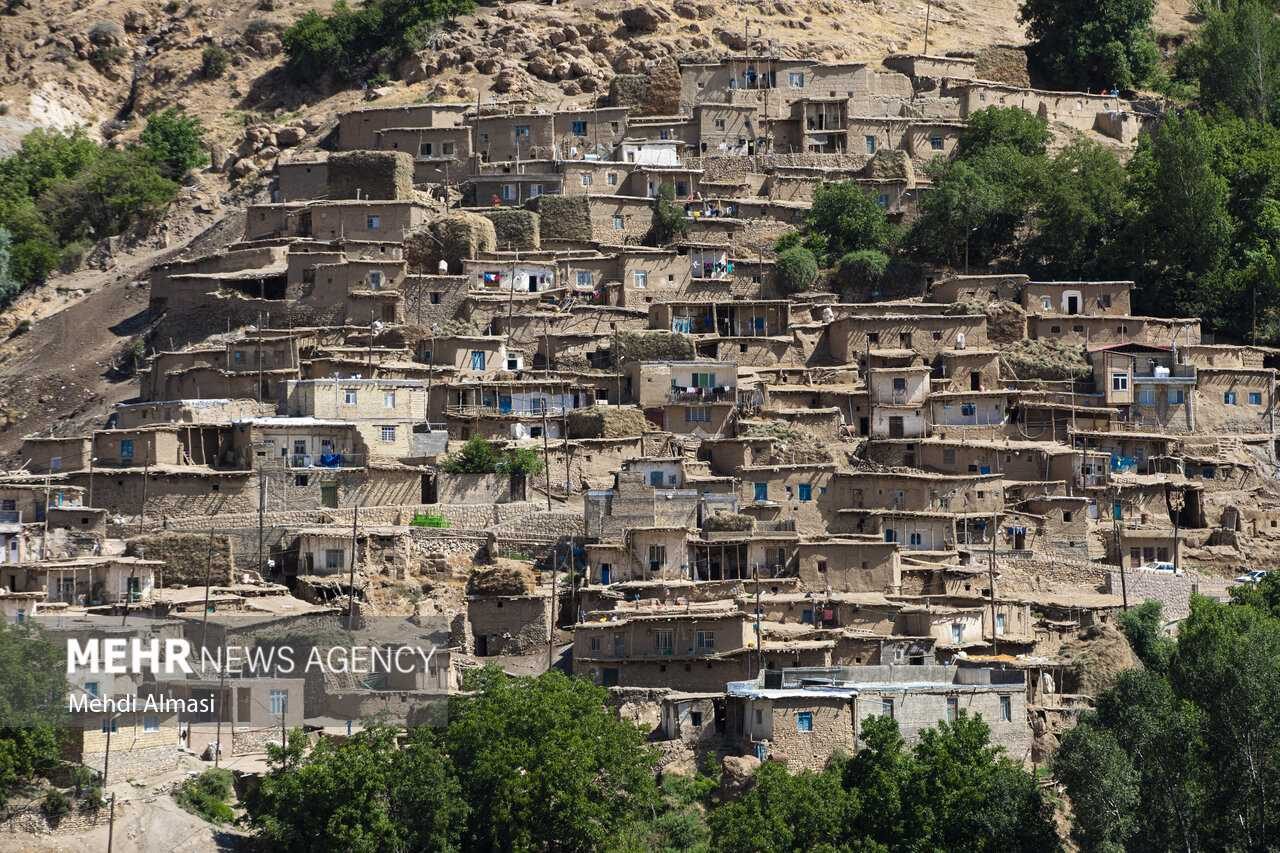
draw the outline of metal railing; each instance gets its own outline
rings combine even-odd
[[[736,400],[736,389],[720,386],[709,388],[671,388],[668,397],[669,402],[677,403],[718,402],[732,402]]]

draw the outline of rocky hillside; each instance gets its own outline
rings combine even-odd
[[[922,50],[927,14],[930,51],[971,50],[994,44],[1018,44],[1024,36],[1015,16],[1019,0],[921,0],[717,2],[713,0],[572,0],[550,4],[522,2],[488,4],[440,33],[434,49],[405,62],[399,71],[411,85],[393,87],[390,97],[409,100],[427,96],[468,98],[525,93],[566,100],[600,89],[614,73],[642,71],[656,59],[700,51],[767,49],[782,55],[872,60],[892,51]],[[23,133],[36,126],[69,127],[82,124],[104,139],[136,131],[139,117],[166,105],[180,104],[201,117],[221,142],[235,145],[245,126],[284,117],[323,120],[361,100],[360,92],[325,93],[294,87],[280,74],[282,29],[309,9],[328,9],[330,0],[8,0],[0,22],[0,152],[11,150]],[[1160,0],[1156,29],[1169,33],[1186,31],[1190,0]],[[200,72],[203,49],[213,43],[230,53],[230,65],[223,77],[207,80]]]

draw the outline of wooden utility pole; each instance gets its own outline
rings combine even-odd
[[[550,619],[547,652],[547,670],[550,671],[553,665],[555,634],[556,630],[557,610],[558,558],[558,544],[553,546],[552,558],[553,572],[550,594]]]
[[[148,493],[150,454],[148,449],[144,458],[144,472],[142,494],[142,500],[140,509],[139,528],[139,534],[143,534],[145,523],[145,516]]]
[[[546,501],[547,511],[551,512],[551,474],[549,460],[548,435],[548,419],[547,406],[545,400],[542,409],[542,433],[543,443],[544,465],[546,484]]]
[[[992,633],[992,656],[998,654],[997,641],[997,633],[996,595],[995,574],[996,536],[998,528],[998,513],[992,512],[992,526],[990,540],[989,563],[989,586]]]
[[[213,552],[214,530],[211,524],[209,534],[205,578],[204,583],[203,614],[202,618],[201,649],[202,654],[206,646],[207,628],[209,609],[211,575]]]
[[[267,576],[265,565],[264,553],[265,541],[265,515],[266,493],[266,481],[261,467],[258,466],[258,475],[259,508],[258,513],[258,572],[264,581]]]
[[[354,630],[355,591],[355,580],[357,556],[358,530],[358,517],[359,503],[352,507],[353,516],[351,545],[352,549],[350,564],[349,585],[349,600],[347,624],[347,630]]]

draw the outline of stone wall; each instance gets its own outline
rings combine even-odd
[[[94,810],[81,809],[78,803],[73,803],[73,810],[52,825],[41,809],[40,802],[27,805],[8,807],[0,815],[0,832],[35,836],[60,835],[82,832],[106,824],[110,817],[110,809],[105,807]],[[116,804],[114,817],[119,821],[125,820],[133,809],[128,800]]]
[[[1186,618],[1190,612],[1190,596],[1198,587],[1198,575],[1188,574],[1176,575],[1172,573],[1138,569],[1126,570],[1123,584],[1118,570],[1110,571],[1107,576],[1106,592],[1116,595],[1122,595],[1122,588],[1126,590],[1131,605],[1154,599],[1162,604],[1164,620],[1178,620]]]

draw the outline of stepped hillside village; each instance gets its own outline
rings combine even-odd
[[[557,668],[607,690],[606,706],[642,727],[667,768],[783,766],[810,771],[857,750],[870,717],[893,717],[908,745],[937,724],[980,714],[994,743],[1026,768],[1045,765],[1111,674],[1134,662],[1118,623],[1123,610],[1156,599],[1169,626],[1189,615],[1194,594],[1225,600],[1238,575],[1268,567],[1280,550],[1276,378],[1280,349],[1214,341],[1197,318],[1135,314],[1132,281],[1039,281],[1027,275],[938,271],[911,292],[850,284],[812,289],[776,248],[830,188],[861,191],[895,223],[911,224],[931,189],[929,163],[952,156],[975,112],[1014,107],[1044,119],[1055,134],[1087,135],[1126,157],[1160,116],[1158,106],[1116,94],[1035,90],[1024,78],[996,83],[973,57],[896,53],[879,62],[832,63],[741,54],[679,65],[679,86],[657,91],[632,74],[580,106],[512,100],[372,104],[343,113],[326,132],[263,128],[227,163],[270,172],[270,199],[247,206],[242,233],[222,251],[187,253],[151,268],[146,296],[154,326],[134,397],[87,430],[67,421],[25,436],[0,481],[0,612],[8,623],[38,624],[52,638],[186,639],[196,650],[340,635],[391,650],[430,643],[437,653],[410,672],[226,680],[201,670],[170,689],[218,699],[219,713],[81,714],[71,758],[115,779],[145,780],[198,759],[204,767],[259,755],[288,727],[341,740],[374,718],[411,723],[485,664],[522,676]],[[146,690],[148,676],[72,681],[87,696]]]

